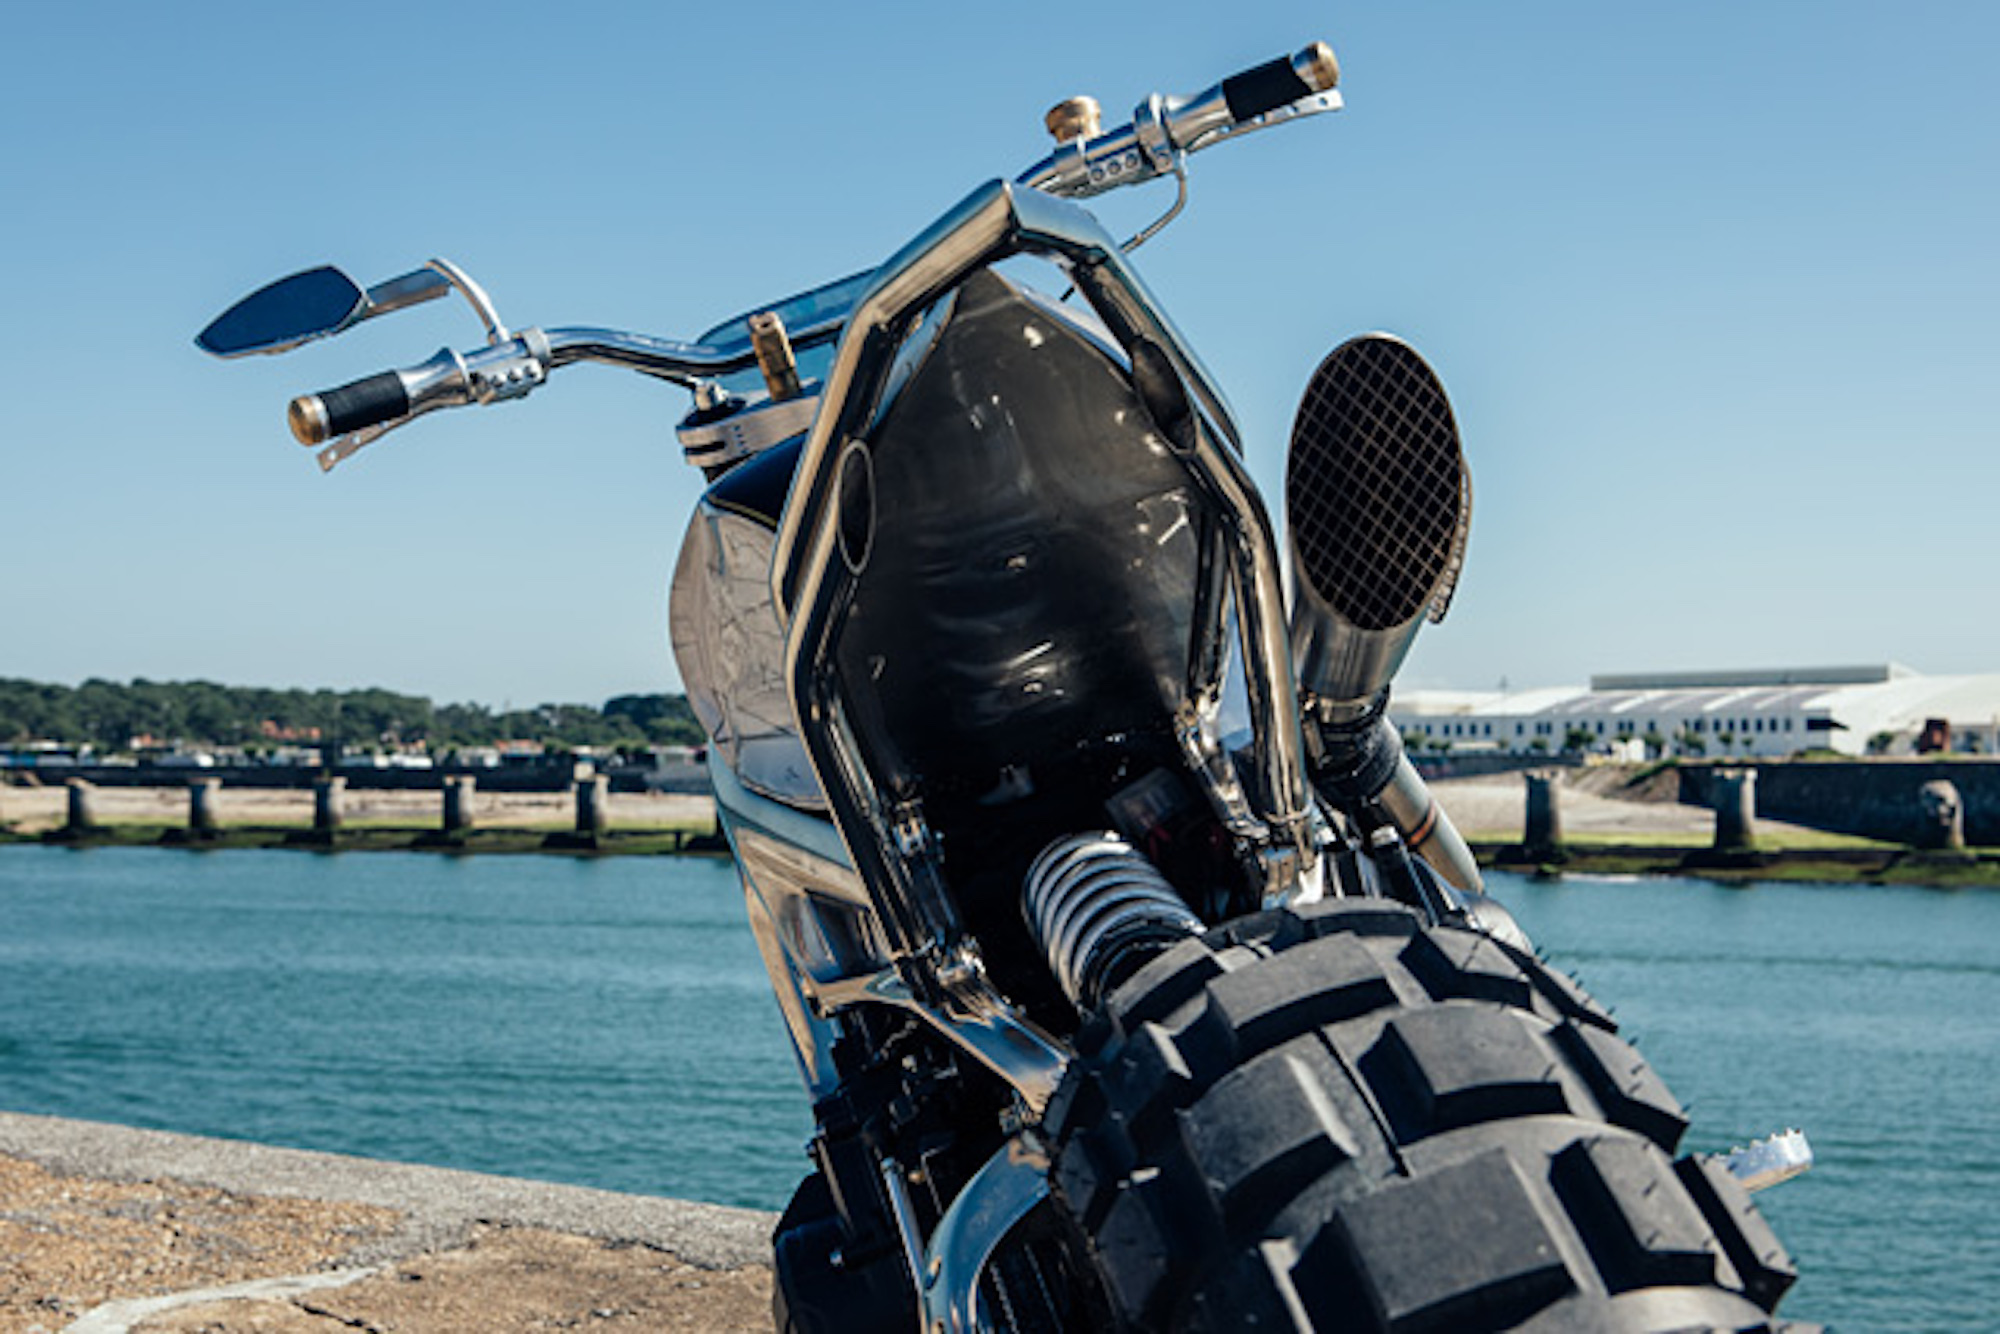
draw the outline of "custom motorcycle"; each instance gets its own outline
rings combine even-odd
[[[1745,1191],[1799,1169],[1796,1136],[1733,1157],[1675,1156],[1687,1119],[1669,1091],[1584,990],[1544,965],[1498,903],[1385,720],[1389,683],[1422,623],[1445,615],[1465,551],[1471,492],[1453,414],[1438,377],[1404,341],[1372,334],[1340,344],[1311,377],[1289,442],[1284,560],[1223,397],[1127,260],[1185,202],[1188,158],[1223,141],[1339,108],[1334,53],[1318,43],[1188,97],[1152,96],[1114,129],[1087,98],[1049,113],[1057,147],[1018,178],[985,183],[876,269],[752,310],[687,343],[589,326],[509,331],[478,284],[445,260],[367,290],[330,267],[301,273],[245,298],[196,340],[218,356],[279,351],[456,289],[485,323],[486,344],[294,400],[289,424],[326,467],[429,411],[519,398],[580,361],[618,365],[693,391],[679,440],[708,480],[672,579],[671,635],[689,697],[708,732],[715,802],[815,1116],[811,1169],[774,1235],[780,1329],[1764,1329],[1795,1273]],[[1076,200],[1166,176],[1180,187],[1167,217],[1121,245]]]

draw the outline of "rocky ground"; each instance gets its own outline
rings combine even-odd
[[[579,1330],[737,1331],[770,1329],[769,1216],[744,1211],[52,1119],[0,1114],[0,1334],[333,1334],[337,1330],[437,1332]]]

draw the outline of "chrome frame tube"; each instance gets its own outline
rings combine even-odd
[[[754,351],[717,348],[599,327],[573,326],[548,329],[552,368],[579,362],[591,362],[626,368],[692,388],[695,380],[755,368]]]
[[[891,812],[860,759],[827,655],[840,610],[852,592],[852,578],[837,559],[836,464],[846,442],[866,435],[900,342],[923,311],[971,274],[1015,254],[1039,254],[1060,262],[1124,348],[1145,337],[1161,348],[1201,409],[1188,460],[1190,478],[1210,494],[1224,519],[1251,706],[1260,722],[1266,899],[1308,890],[1318,864],[1275,538],[1240,455],[1239,432],[1220,391],[1103,228],[1081,208],[1038,191],[996,179],[975,191],[883,265],[855,306],[826,377],[822,406],[806,439],[776,539],[772,571],[774,602],[787,617],[786,674],[795,716],[844,841],[903,957],[938,954],[947,925],[928,903],[931,876],[896,847]],[[1212,710],[1221,693],[1218,679],[1196,689],[1196,706]],[[922,968],[905,975],[927,1000],[942,999]],[[1219,639],[1224,629],[1217,607],[1205,634]],[[1196,662],[1220,663],[1221,654],[1196,652]]]
[[[967,1334],[980,1328],[979,1294],[982,1276],[1007,1234],[1049,1196],[1047,1154],[1031,1136],[1020,1135],[1004,1144],[958,1193],[931,1236],[925,1268],[919,1282],[925,1328],[938,1334]]]

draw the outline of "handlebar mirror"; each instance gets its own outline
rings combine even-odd
[[[217,357],[232,358],[257,353],[272,354],[286,351],[312,340],[338,332],[365,314],[369,295],[342,271],[325,265],[276,281],[240,300],[210,323],[194,340],[199,348]]]

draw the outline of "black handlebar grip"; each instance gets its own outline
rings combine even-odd
[[[1225,79],[1220,88],[1233,121],[1242,122],[1289,104],[1318,91],[1302,77],[1291,58],[1280,57]]]
[[[307,395],[293,401],[287,414],[294,436],[308,446],[321,444],[332,438],[408,415],[411,401],[400,373],[387,371],[314,395]]]

